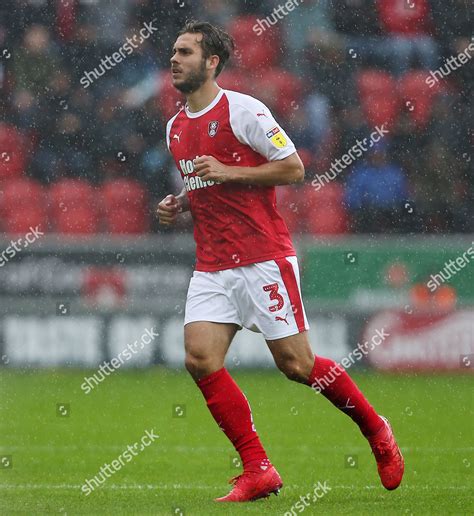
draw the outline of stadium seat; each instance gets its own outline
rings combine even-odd
[[[247,94],[250,94],[249,79],[247,74],[237,69],[230,68],[228,69],[224,69],[222,73],[219,76],[217,80],[218,83],[222,88]]]
[[[281,58],[280,45],[275,46],[265,43],[264,45],[257,41],[249,41],[236,49],[236,55],[235,60],[242,69],[252,72],[256,70],[266,70],[278,64]]]
[[[253,84],[255,89],[254,93],[277,116],[287,117],[293,110],[302,108],[303,104],[302,96],[303,92],[303,85],[301,79],[290,72],[280,68],[273,68],[268,70],[256,77]]]
[[[427,0],[413,0],[409,3],[405,0],[378,0],[377,5],[381,25],[387,33],[408,35],[413,34],[426,34],[430,32],[430,8]]]
[[[24,177],[12,179],[3,183],[0,209],[3,216],[7,216],[12,211],[16,209],[22,209],[28,206],[38,206],[44,209],[45,207],[45,192],[43,186],[35,180]]]
[[[60,213],[58,217],[55,221],[56,223],[55,228],[58,233],[72,235],[92,235],[99,232],[99,220],[95,209],[85,206],[70,208],[67,211]]]
[[[146,192],[139,182],[133,180],[123,179],[110,181],[103,186],[102,192],[104,207],[104,214],[107,231],[113,234],[140,234],[149,231],[150,224]]]
[[[0,180],[9,178],[18,177],[24,173],[26,166],[26,143],[24,138],[20,132],[14,127],[5,123],[0,123]]]
[[[48,230],[48,221],[46,211],[37,207],[29,207],[23,210],[11,212],[4,222],[3,227],[4,232],[8,234],[25,235],[33,229],[38,228],[42,233],[46,233]]]
[[[374,96],[385,95],[390,93],[396,91],[396,83],[393,77],[387,72],[374,69],[367,69],[359,72],[356,77],[356,83],[360,97],[363,98]]]
[[[426,126],[430,118],[435,96],[442,90],[442,86],[438,84],[431,88],[426,82],[427,73],[423,71],[410,71],[400,78],[398,87],[400,96],[408,112],[412,118],[416,126],[420,129]]]
[[[343,203],[344,195],[344,189],[341,184],[333,181],[317,191],[311,184],[305,186],[302,196],[305,200],[306,222],[307,229],[310,234],[317,235],[338,235],[348,233],[348,215]]]
[[[55,231],[66,234],[81,235],[90,235],[99,232],[99,223],[97,199],[97,195],[96,191],[92,185],[85,181],[77,179],[64,179],[59,181],[50,188],[50,203],[51,217],[54,224]]]
[[[362,105],[365,115],[367,121],[371,127],[382,126],[382,125],[391,124],[396,120],[399,114],[399,103],[396,95],[390,95],[389,97],[381,96],[374,97],[369,100],[362,103]]]
[[[3,220],[2,228],[5,232],[15,234],[24,234],[29,232],[31,227],[39,226],[42,232],[48,231],[48,221],[46,205],[45,191],[41,184],[31,179],[23,178],[12,179],[6,182],[3,187],[3,195],[1,195],[0,210],[1,220]]]
[[[246,70],[253,71],[256,69],[269,68],[277,64],[280,60],[282,39],[278,25],[273,26],[266,30],[262,35],[258,36],[254,28],[258,21],[257,17],[251,16],[239,16],[232,21],[228,28],[230,33],[235,40],[236,50],[234,60],[238,66]]]
[[[227,27],[228,32],[233,38],[236,44],[236,45],[243,44],[250,39],[257,37],[257,35],[253,28],[258,21],[257,17],[250,15],[238,15],[240,16],[233,17],[232,20]]]
[[[371,127],[379,126],[391,123],[396,120],[400,106],[399,98],[397,88],[397,84],[395,80],[389,73],[376,70],[364,70],[357,75],[356,82],[362,107],[366,120]]]

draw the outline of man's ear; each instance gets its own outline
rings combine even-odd
[[[217,68],[219,64],[220,60],[219,56],[215,55],[214,55],[209,58],[208,59],[208,69],[214,68],[212,69],[217,69]]]

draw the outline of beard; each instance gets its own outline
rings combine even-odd
[[[203,60],[199,69],[196,71],[190,73],[186,80],[179,84],[175,84],[175,88],[179,90],[182,94],[189,94],[193,93],[199,89],[207,80],[206,62],[207,61]]]

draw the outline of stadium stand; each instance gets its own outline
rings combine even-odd
[[[218,80],[224,88],[240,90],[258,97],[271,108],[303,154],[308,155],[305,193],[317,174],[322,174],[358,140],[369,136],[376,126],[387,125],[390,130],[384,141],[387,161],[398,168],[407,184],[407,195],[417,208],[417,219],[405,226],[407,231],[434,232],[472,232],[472,218],[466,208],[473,200],[472,160],[462,157],[471,155],[472,133],[469,129],[472,96],[464,94],[473,75],[465,67],[436,80],[435,87],[428,87],[427,80],[446,58],[462,51],[471,42],[467,3],[456,6],[467,15],[449,19],[448,7],[438,1],[418,0],[408,9],[405,0],[379,0],[356,6],[348,0],[329,2],[309,1],[267,30],[265,21],[273,11],[273,2],[247,2],[232,0],[225,4],[202,0],[180,10],[172,0],[125,2],[112,12],[105,4],[77,0],[66,3],[3,0],[0,18],[0,43],[12,53],[0,61],[0,188],[4,204],[15,189],[25,188],[27,204],[21,213],[2,205],[2,231],[21,232],[30,223],[42,224],[49,231],[70,234],[114,233],[131,234],[152,231],[171,231],[157,226],[152,207],[181,181],[166,149],[164,131],[167,120],[182,106],[183,99],[173,88],[167,75],[171,46],[186,17],[193,16],[223,22],[236,39],[237,51],[233,62]],[[291,192],[279,193],[281,207],[293,232],[324,234],[371,231],[370,208],[362,206],[356,220],[346,201],[353,176],[369,157],[364,155],[322,189],[314,207],[307,199],[297,208],[300,220],[296,222]],[[101,58],[118,49],[145,21],[160,19],[160,30],[123,62],[84,88],[84,74],[97,68]],[[391,207],[391,216],[380,219],[380,230],[391,231],[405,215],[403,202]],[[9,183],[14,178],[34,178],[49,191],[47,211],[33,182]],[[435,186],[441,179],[452,200],[447,204],[444,190]],[[331,190],[345,193],[330,203]],[[29,5],[14,17],[20,3]],[[454,158],[452,166],[446,165],[447,155]],[[258,36],[256,26],[266,29]]]

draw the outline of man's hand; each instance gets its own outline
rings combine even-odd
[[[222,183],[229,182],[232,177],[232,167],[223,164],[213,157],[211,156],[202,156],[194,160],[194,169],[197,175],[204,181],[213,181],[217,183]]]
[[[165,199],[160,202],[157,209],[157,213],[159,217],[159,221],[161,225],[169,226],[173,225],[176,221],[178,214],[183,211],[182,208],[182,204],[178,198],[173,195],[168,195]]]

